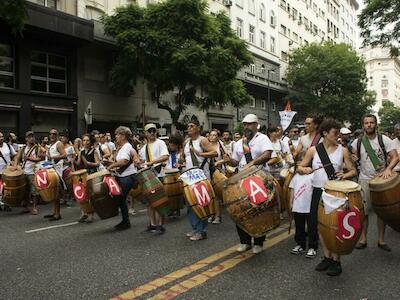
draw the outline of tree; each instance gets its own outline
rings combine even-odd
[[[393,128],[396,123],[400,122],[400,107],[395,106],[393,102],[389,101],[385,101],[387,102],[384,102],[378,113],[378,114],[380,118],[380,130],[383,131],[393,132]]]
[[[207,14],[207,3],[202,0],[168,0],[143,8],[133,5],[116,9],[115,15],[103,17],[105,32],[116,39],[118,47],[118,59],[111,72],[111,82],[114,89],[133,92],[135,81],[138,76],[144,76],[159,108],[166,110],[170,113],[173,124],[177,124],[182,113],[191,104],[203,109],[231,102],[234,106],[238,107],[250,101],[250,97],[247,93],[243,83],[236,79],[237,72],[253,60],[245,42],[237,37],[230,27],[230,19],[221,13],[214,15]],[[172,102],[162,95],[172,91],[176,92]]]
[[[356,52],[347,45],[343,44],[324,43],[320,44],[313,43],[304,47],[295,49],[289,56],[289,64],[287,74],[287,78],[290,89],[290,97],[298,100],[292,102],[298,112],[319,112],[329,117],[333,117],[341,121],[349,121],[354,124],[360,120],[362,115],[368,111],[375,101],[371,94],[368,94],[366,88],[366,77],[365,64],[362,58],[358,56]]]
[[[26,20],[28,18],[26,10],[26,0],[0,0],[0,19],[4,21],[8,25],[10,26],[13,34],[17,36],[17,33],[22,34]]]
[[[400,26],[400,1],[396,0],[365,0],[365,6],[360,15],[359,18],[358,24],[361,29],[361,35],[364,39],[364,45],[371,44],[372,46],[377,45],[381,45],[389,47],[393,56],[399,56]]]

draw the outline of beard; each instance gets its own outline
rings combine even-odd
[[[249,140],[247,141],[249,141],[254,137],[255,133],[249,129],[245,129],[244,132],[245,137]]]

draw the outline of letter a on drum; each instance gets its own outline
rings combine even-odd
[[[262,179],[257,176],[252,176],[243,180],[242,185],[242,186],[245,190],[251,202],[252,203],[257,205],[261,204],[267,200],[268,198],[268,193],[266,188]]]

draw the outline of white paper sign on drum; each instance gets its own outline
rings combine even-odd
[[[207,178],[205,175],[203,170],[195,168],[196,169],[192,169],[185,172],[180,176],[180,179],[186,184],[190,186],[199,182],[203,180],[207,180]]]

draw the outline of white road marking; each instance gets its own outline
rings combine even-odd
[[[45,227],[31,230],[25,231],[25,233],[32,233],[46,230],[56,228],[65,227],[75,225],[80,223],[77,222],[71,222],[73,223],[69,223],[57,225]]]

